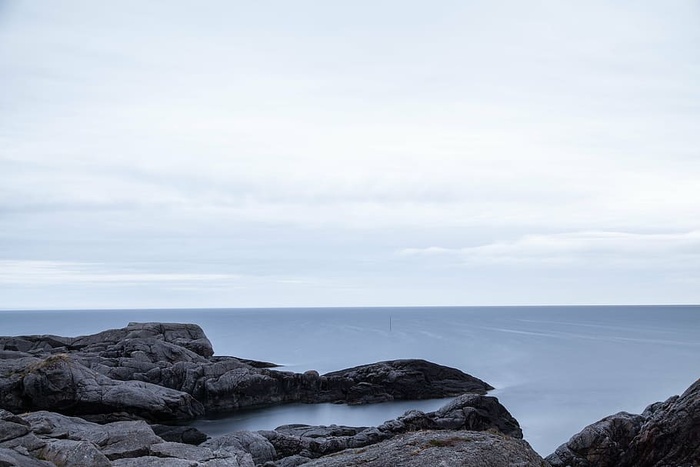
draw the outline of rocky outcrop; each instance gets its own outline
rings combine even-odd
[[[150,426],[144,421],[115,422],[101,425],[78,418],[45,411],[33,412],[19,417],[0,409],[0,466],[7,467],[17,466],[68,467],[155,466],[254,467],[253,459],[250,453],[230,447],[223,450],[213,450],[209,448],[165,441],[154,433]]]
[[[680,396],[675,396],[664,402],[660,402],[650,405],[640,416],[623,412],[607,417],[585,428],[546,458],[553,467],[606,467],[610,466],[629,467],[692,467],[700,465],[700,380],[698,380]]]
[[[366,465],[384,466],[407,465],[438,465],[442,462],[459,462],[446,465],[491,465],[495,467],[519,465],[545,466],[524,440],[517,422],[492,396],[466,395],[458,398],[437,411],[428,413],[410,411],[400,417],[373,428],[291,425],[268,431],[253,432],[241,431],[211,439],[198,446],[163,440],[145,421],[125,421],[100,424],[47,411],[40,411],[18,416],[0,409],[0,466],[74,466],[119,467],[142,466],[235,467],[308,465]],[[488,459],[489,463],[475,463],[479,459]]]
[[[461,371],[421,360],[397,360],[365,365],[323,375],[311,370],[301,374],[275,370],[271,363],[213,355],[212,345],[198,326],[189,324],[131,323],[127,327],[79,337],[43,336],[0,337],[0,407],[7,410],[0,412],[0,465],[57,465],[129,466],[133,465],[242,466],[309,461],[337,451],[384,442],[402,433],[424,430],[492,430],[508,436],[522,437],[517,423],[495,399],[483,396],[492,386]],[[202,415],[288,402],[361,404],[396,400],[455,396],[470,392],[439,411],[427,414],[413,411],[375,428],[282,427],[275,431],[237,433],[205,441],[206,436],[190,427],[147,423],[186,421]]]
[[[402,416],[376,427],[364,428],[336,426],[324,427],[301,425],[282,426],[273,431],[258,432],[269,441],[281,458],[312,459],[324,456],[348,449],[360,448],[384,442],[404,433],[441,430],[460,431],[473,431],[497,433],[502,437],[522,439],[522,432],[518,423],[502,405],[493,397],[477,395],[462,395],[435,412],[425,413],[415,410],[407,412]]]
[[[547,463],[524,441],[491,433],[466,431],[423,431],[403,434],[384,442],[364,448],[350,449],[305,463],[303,467],[393,467],[397,466],[410,467],[443,466],[466,467],[509,467],[513,466],[548,467]],[[279,466],[301,465],[291,463],[285,464]]]
[[[358,403],[383,402],[398,399],[406,399],[415,400],[457,395],[467,393],[484,394],[493,388],[482,380],[466,374],[456,369],[434,364],[423,360],[397,360],[356,367],[326,374],[325,378],[330,381],[337,379],[351,381],[355,383],[347,389],[345,400],[349,403]]]
[[[273,370],[270,363],[227,357],[214,357],[211,344],[199,326],[190,324],[148,323],[131,323],[125,328],[105,331],[94,335],[77,337],[41,336],[0,337],[0,406],[14,412],[34,410],[51,410],[70,415],[78,415],[100,422],[135,419],[143,419],[154,422],[188,420],[206,413],[213,414],[245,408],[292,402],[314,403],[333,402],[360,404],[400,399],[417,399],[454,396],[468,392],[483,394],[491,388],[488,384],[461,371],[421,360],[401,360],[371,364],[322,375],[312,370],[302,374]]]

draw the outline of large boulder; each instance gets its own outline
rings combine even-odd
[[[190,395],[179,391],[139,381],[115,381],[84,366],[67,354],[55,354],[40,360],[27,367],[20,384],[22,405],[12,409],[35,410],[43,409],[59,411],[68,414],[93,414],[119,412],[127,412],[136,414],[150,420],[190,420],[204,413],[203,406]]]
[[[347,402],[357,404],[395,400],[414,400],[454,396],[466,393],[484,394],[493,388],[483,381],[459,370],[418,359],[388,361],[355,367],[325,374],[324,377],[329,380],[348,380],[353,383],[346,389],[344,396]]]

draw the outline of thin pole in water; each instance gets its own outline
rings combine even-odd
[[[391,333],[392,330],[392,317],[390,314],[389,321],[389,327]]]

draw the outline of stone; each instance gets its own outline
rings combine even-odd
[[[0,442],[5,441],[23,436],[29,433],[31,428],[30,424],[21,418],[5,410],[0,409]]]
[[[85,413],[90,414],[119,412],[124,411],[140,415],[151,420],[185,420],[192,419],[204,413],[203,406],[189,394],[155,385],[138,381],[115,381],[86,367],[67,354],[56,354],[42,359],[25,368],[25,374],[18,384],[21,388],[21,406],[13,409],[54,410],[69,414]]]
[[[70,417],[50,412],[43,411],[28,414],[22,417],[30,423],[35,434],[44,438],[61,439],[67,439],[77,441],[87,441],[94,444],[109,460],[148,455],[153,444],[162,443],[162,439],[157,436],[146,422],[140,421],[115,422],[104,425],[89,422],[76,417]]]
[[[225,435],[216,437],[209,440],[202,444],[203,447],[207,447],[217,451],[223,450],[228,451],[232,450],[250,453],[255,464],[262,464],[268,461],[272,461],[277,457],[277,453],[272,443],[266,438],[259,433],[247,431],[238,431]]]
[[[92,443],[87,441],[76,441],[67,439],[51,440],[42,451],[41,457],[60,467],[82,467],[86,466],[95,467],[111,467],[111,463],[107,457]]]
[[[659,402],[651,405],[640,416],[622,412],[605,418],[584,428],[580,433],[576,434],[546,459],[554,467],[570,466],[575,467],[600,466],[638,467],[693,466],[700,465],[700,379],[679,396],[675,396],[664,402]]]
[[[192,445],[199,445],[207,440],[208,436],[196,428],[188,426],[177,426],[153,424],[151,427],[156,435],[166,441],[189,444]]]
[[[348,379],[354,383],[348,389],[347,402],[358,404],[390,400],[414,400],[455,396],[465,393],[484,394],[493,388],[481,380],[456,369],[421,360],[393,360],[355,367],[325,374],[325,378],[331,381],[336,378]]]
[[[322,457],[348,449],[362,448],[384,442],[406,433],[446,430],[451,431],[487,431],[498,436],[519,439],[523,436],[518,423],[494,397],[472,394],[459,397],[434,412],[425,413],[415,410],[409,411],[396,419],[388,421],[377,427],[364,428],[333,425],[329,426],[285,425],[271,431],[263,431],[257,432],[266,438],[274,447],[279,457],[284,458],[298,456],[310,459]]]
[[[525,441],[493,433],[465,431],[418,431],[399,435],[391,439],[367,447],[345,450],[302,464],[307,467],[351,467],[355,466],[370,467],[423,467],[427,466],[464,467],[548,467],[548,465]]]
[[[39,460],[28,455],[24,455],[12,449],[0,447],[0,467],[56,467],[55,464],[45,461]]]

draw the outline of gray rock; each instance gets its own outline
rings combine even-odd
[[[272,461],[277,457],[277,453],[272,443],[266,438],[259,433],[246,431],[240,431],[213,438],[202,444],[203,447],[207,447],[217,451],[241,451],[250,453],[255,464],[262,464],[268,461]]]
[[[31,425],[26,421],[20,417],[0,409],[0,448],[11,449],[20,454],[29,456],[32,453],[37,453],[46,446],[46,442],[36,437],[31,431]]]
[[[0,409],[0,442],[2,442],[20,437],[26,435],[30,430],[30,424],[21,418],[5,410]]]
[[[83,415],[102,422],[124,419],[123,413],[152,421],[185,420],[201,415],[203,410],[210,414],[290,402],[320,403],[329,402],[360,404],[402,399],[419,399],[455,396],[467,392],[483,394],[491,388],[488,384],[461,371],[421,360],[396,360],[351,368],[320,376],[314,369],[301,374],[269,369],[272,364],[228,357],[214,357],[211,344],[198,325],[171,323],[131,323],[127,327],[79,337],[41,336],[0,337],[0,351],[4,352],[0,364],[0,406],[16,412],[47,409],[73,415]]]
[[[404,433],[431,430],[455,430],[486,431],[514,438],[522,438],[522,432],[517,422],[499,402],[493,397],[478,395],[462,395],[435,412],[425,413],[415,410],[407,412],[396,419],[388,421],[378,427],[368,428],[357,428],[341,426],[324,427],[300,425],[285,425],[273,431],[258,431],[274,446],[278,456],[282,458],[297,456],[311,459],[325,456],[348,449],[365,447],[386,441]]]
[[[0,467],[56,467],[55,464],[49,462],[36,459],[28,455],[22,454],[13,449],[0,447]]]
[[[403,433],[424,430],[492,430],[512,436],[521,436],[520,428],[496,399],[482,396],[491,386],[458,370],[421,360],[396,360],[361,366],[322,375],[312,369],[302,374],[269,369],[273,364],[229,357],[214,357],[210,342],[197,325],[162,323],[130,323],[127,327],[79,337],[41,336],[0,337],[0,406],[15,412],[35,411],[19,418],[5,412],[0,419],[0,446],[34,457],[41,455],[67,465],[90,461],[98,466],[103,456],[115,465],[166,465],[249,466],[274,462],[293,464],[348,449],[374,445]],[[192,446],[204,441],[205,435],[188,427],[155,427],[169,442],[164,441],[145,423],[188,420],[208,412],[212,414],[245,408],[292,402],[331,402],[360,404],[391,400],[454,396],[468,392],[477,394],[459,398],[441,411],[428,414],[413,410],[378,427],[322,427],[286,426],[270,432],[241,432],[204,442],[200,448]]]
[[[357,449],[349,449],[305,463],[304,467],[350,467],[354,466],[373,467],[423,467],[427,466],[464,467],[548,467],[547,463],[523,440],[492,433],[464,431],[421,431],[403,434],[374,445]]]
[[[334,379],[339,378],[349,380],[354,383],[347,389],[346,402],[358,404],[403,399],[415,400],[455,396],[465,393],[484,394],[493,388],[481,380],[453,368],[447,367],[422,360],[396,360],[365,365],[329,373],[323,376],[333,384]]]
[[[70,417],[50,412],[43,411],[28,414],[22,417],[30,423],[35,434],[44,438],[65,439],[76,441],[87,441],[94,444],[104,456],[111,460],[123,458],[144,456],[150,454],[151,445],[164,442],[161,438],[157,437],[147,423],[143,421],[116,422],[104,425],[95,424],[76,417]]]
[[[156,424],[151,426],[155,434],[166,441],[189,444],[192,445],[199,445],[207,440],[208,436],[196,428],[188,426],[182,426],[160,425]]]
[[[24,376],[18,383],[17,391],[21,388],[21,406],[12,409],[39,409],[55,410],[71,414],[81,414],[108,413],[124,411],[137,414],[151,420],[169,420],[190,419],[203,414],[204,410],[201,404],[188,394],[151,384],[137,381],[116,381],[100,374],[84,366],[67,354],[55,354],[35,362],[24,368]]]
[[[680,396],[673,397],[666,401],[653,404],[640,415],[634,415],[622,412],[605,418],[585,428],[546,458],[553,467],[586,467],[590,466],[603,467],[611,466],[628,467],[693,467],[700,464],[700,379]]]
[[[108,458],[103,454],[97,448],[93,443],[86,441],[77,441],[66,439],[53,440],[48,443],[41,453],[41,457],[51,462],[59,467],[82,467],[86,466],[95,467],[109,467],[112,465]]]
[[[211,449],[205,447],[195,446],[171,442],[166,442],[162,443],[151,445],[150,454],[159,457],[175,458],[204,462],[214,459],[218,457]]]
[[[130,458],[120,459],[112,462],[112,467],[200,467],[202,464],[196,461],[181,459],[167,458],[163,458],[155,456],[144,456],[137,458]],[[229,464],[233,467],[238,467],[238,464]]]
[[[205,447],[194,446],[177,443],[166,442],[158,444],[152,446],[151,451],[152,456],[163,458],[195,461],[199,465],[203,465],[211,467],[218,466],[238,466],[253,465],[258,464],[253,459],[250,453],[230,447],[226,449],[219,449],[215,450]]]

